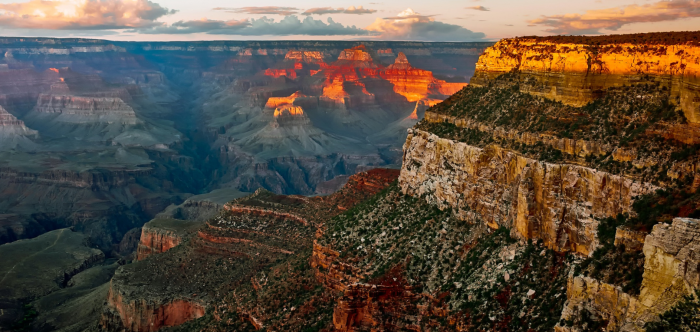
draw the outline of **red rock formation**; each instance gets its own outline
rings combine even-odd
[[[307,98],[309,97],[300,92],[302,91],[298,91],[287,97],[270,97],[267,102],[265,106],[268,108],[276,108],[287,105],[294,105],[295,101],[303,98]]]
[[[275,109],[274,116],[275,118],[282,117],[290,116],[294,117],[299,116],[304,116],[304,112],[302,108],[298,106],[291,106],[287,105],[280,108]]]
[[[421,331],[417,315],[410,315],[418,313],[418,309],[414,302],[420,296],[415,294],[412,289],[404,284],[397,278],[397,282],[391,282],[386,285],[356,284],[351,285],[345,290],[334,311],[333,318],[333,325],[337,331],[362,331],[367,330],[400,331]],[[391,320],[381,319],[388,316],[393,318]]]
[[[372,62],[372,59],[369,53],[367,53],[367,49],[365,45],[361,45],[353,48],[342,51],[337,60],[355,61],[368,62]]]
[[[404,53],[400,53],[394,63],[381,72],[380,76],[393,84],[395,92],[405,97],[410,102],[414,102],[428,98],[429,95],[441,95],[448,96],[453,94],[468,84],[464,83],[450,83],[434,78],[432,72],[419,69],[412,67],[409,62]]]
[[[291,79],[296,79],[297,77],[297,72],[293,69],[271,69],[267,68],[264,74],[267,76],[273,77],[277,78],[281,76],[285,76]]]
[[[182,237],[174,232],[160,228],[153,228],[146,225],[142,229],[142,233],[137,249],[137,255],[136,260],[143,260],[149,256],[155,254],[162,253],[173,248],[182,242]]]
[[[100,324],[103,329],[110,330],[122,330],[138,332],[150,332],[157,331],[163,327],[176,326],[180,325],[187,321],[205,316],[205,307],[193,301],[181,299],[172,299],[164,300],[161,304],[159,301],[133,300],[128,300],[111,285],[108,295],[107,301],[109,310],[104,313]]]

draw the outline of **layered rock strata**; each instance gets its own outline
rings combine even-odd
[[[290,294],[276,293],[274,301],[243,302],[243,298],[274,292],[267,280],[279,275],[278,270],[290,273],[289,265],[301,263],[301,271],[307,272],[306,266],[311,250],[311,244],[318,227],[306,220],[327,220],[383,189],[398,176],[398,171],[379,169],[353,176],[339,193],[324,197],[282,196],[263,190],[228,203],[219,215],[200,225],[193,236],[184,238],[181,244],[161,254],[151,255],[148,259],[120,267],[111,283],[107,305],[103,310],[100,326],[108,331],[155,331],[163,327],[179,325],[188,322],[195,324],[196,320],[208,313],[214,318],[207,323],[222,330],[232,330],[232,316],[244,320],[257,328],[267,327],[285,330],[283,317],[293,314],[306,314],[314,308],[297,309],[285,301]],[[303,284],[305,290],[321,285]],[[248,291],[244,286],[252,285],[256,292]],[[151,229],[158,225],[146,225]]]
[[[38,99],[37,104],[35,109],[37,113],[57,114],[93,117],[99,121],[110,122],[115,122],[133,125],[137,123],[136,115],[133,109],[120,98],[102,97],[84,97],[61,95],[41,95]]]
[[[468,84],[464,83],[450,83],[434,78],[432,72],[415,68],[410,64],[404,53],[400,52],[394,63],[381,72],[380,76],[393,84],[395,92],[403,96],[410,102],[415,102],[426,99],[430,96],[438,96],[440,95],[449,96],[460,90]]]
[[[38,131],[27,128],[23,121],[19,120],[13,115],[6,111],[4,107],[0,105],[0,150],[14,149],[17,148],[32,149],[36,148],[36,144],[32,141],[39,138]]]
[[[112,282],[110,285],[107,301],[110,311],[106,311],[103,315],[101,322],[101,328],[108,330],[122,330],[140,332],[148,332],[157,331],[164,327],[178,326],[187,321],[203,317],[205,313],[205,307],[192,300],[178,299],[165,299],[161,301],[128,300],[128,295],[120,293],[119,289],[115,289]]]
[[[144,260],[149,256],[155,254],[162,253],[171,249],[180,244],[186,236],[200,225],[201,223],[170,219],[156,219],[147,223],[143,226],[141,236],[137,247],[136,260]]]
[[[607,331],[643,331],[646,323],[654,320],[688,295],[693,294],[700,285],[700,275],[699,270],[700,258],[697,253],[700,249],[700,220],[685,218],[675,218],[671,225],[663,223],[656,225],[651,233],[646,238],[643,249],[645,257],[644,274],[640,296],[636,297],[625,293],[618,287],[602,283],[587,277],[571,276],[567,292],[568,301],[561,318],[567,320],[573,318],[577,311],[585,310],[599,316],[608,321]],[[557,326],[557,331],[578,331],[577,329],[565,326]]]
[[[643,76],[650,76],[671,89],[673,95],[679,97],[679,105],[690,123],[700,123],[700,47],[691,45],[677,45],[617,43],[578,44],[564,40],[560,42],[549,41],[545,38],[519,38],[515,39],[504,39],[485,51],[477,64],[477,74],[472,78],[471,84],[484,87],[493,77],[515,70],[519,72],[522,80],[521,91],[578,106],[582,106],[601,95],[606,88],[633,84],[643,81]]]
[[[400,185],[404,193],[417,196],[426,195],[426,199],[442,208],[454,208],[461,218],[474,222],[481,220],[493,228],[508,227],[513,229],[513,234],[524,239],[541,239],[548,247],[560,251],[572,251],[589,256],[598,246],[597,231],[598,219],[616,215],[620,213],[632,213],[631,204],[636,196],[651,192],[656,189],[652,185],[585,167],[573,165],[547,163],[523,157],[494,145],[480,148],[442,138],[413,128],[409,133],[406,143],[400,181]]]

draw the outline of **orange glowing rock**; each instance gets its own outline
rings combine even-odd
[[[321,52],[315,51],[300,51],[292,50],[287,53],[284,60],[289,60],[298,62],[309,63],[318,63],[323,62],[323,56]]]
[[[326,85],[323,89],[323,96],[335,100],[340,100],[349,95],[344,88],[344,81],[341,77],[333,80],[330,84],[326,84]]]
[[[287,105],[283,106],[283,107],[275,109],[274,116],[276,118],[282,116],[303,116],[304,112],[302,108],[298,106]]]
[[[419,119],[418,118],[418,116],[417,112],[418,108],[416,108],[418,107],[414,108],[413,112],[408,116],[408,119],[415,120]]]
[[[444,81],[436,79],[430,71],[423,70],[412,67],[404,53],[400,52],[395,61],[395,63],[387,67],[387,69],[381,72],[380,76],[393,84],[395,92],[403,96],[410,102],[416,102],[428,98],[429,95],[441,95],[448,96],[453,94],[462,89],[468,83],[448,83]]]
[[[277,78],[283,76],[285,76],[291,79],[295,79],[297,78],[297,74],[295,70],[293,69],[267,69],[264,74],[267,76],[269,76]]]
[[[369,53],[366,52],[366,48],[363,44],[355,47],[351,49],[347,49],[342,52],[338,58],[338,60],[358,61],[367,62],[372,62],[372,59]]]
[[[304,98],[309,97],[298,91],[293,94],[287,97],[270,97],[267,102],[266,105],[267,108],[277,108],[286,105],[293,105],[297,98]]]
[[[55,73],[59,73],[59,69],[55,68],[49,68],[49,70],[55,72]]]
[[[450,96],[454,94],[462,89],[469,84],[467,83],[447,83],[443,81],[440,81],[438,89],[441,95]]]

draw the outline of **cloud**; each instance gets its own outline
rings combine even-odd
[[[631,5],[599,10],[590,10],[582,14],[573,14],[546,16],[527,22],[533,25],[543,25],[550,28],[545,31],[557,34],[601,34],[601,29],[616,30],[625,25],[634,23],[649,22],[671,21],[683,18],[700,17],[700,0],[677,0],[675,1],[660,1],[655,3],[642,5]]]
[[[262,7],[249,7],[233,8],[219,7],[212,9],[219,11],[225,11],[233,13],[241,13],[257,15],[278,15],[287,16],[297,14],[300,9],[295,7],[264,6]]]
[[[302,15],[314,15],[335,14],[356,14],[358,15],[375,13],[378,10],[370,9],[366,9],[361,6],[352,6],[346,9],[342,8],[323,7],[307,9]]]
[[[205,19],[193,21],[180,21],[168,26],[162,26],[143,29],[139,29],[132,31],[145,34],[182,34],[203,33],[219,35],[234,35],[251,36],[274,35],[280,36],[297,35],[322,36],[347,35],[359,36],[373,34],[372,32],[353,26],[345,26],[336,22],[331,18],[327,18],[327,23],[307,17],[302,21],[296,16],[287,16],[278,22],[273,19],[263,17],[259,19],[222,21]]]
[[[436,41],[479,41],[485,39],[485,34],[480,32],[474,32],[458,25],[449,24],[437,21],[431,16],[421,15],[410,8],[398,14],[396,17],[378,18],[369,26],[365,29],[379,34],[379,38],[391,40],[413,40]]]
[[[11,28],[34,29],[75,30],[94,30],[140,28],[152,27],[162,23],[154,22],[163,16],[175,13],[175,10],[170,10],[148,0],[86,0],[78,1],[62,0],[54,1],[33,0],[21,3],[0,4],[0,26]]]
[[[467,7],[464,9],[468,9],[480,11],[489,11],[491,10],[483,6],[469,6],[471,7]]]

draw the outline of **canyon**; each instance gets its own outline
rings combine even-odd
[[[0,247],[66,230],[83,236],[85,245],[106,257],[44,292],[23,296],[2,311],[14,314],[3,317],[0,329],[11,328],[14,320],[39,309],[33,328],[56,330],[98,319],[86,308],[103,298],[128,300],[129,295],[113,292],[106,281],[125,263],[145,260],[189,241],[204,221],[218,214],[225,203],[263,188],[279,194],[327,195],[339,190],[352,175],[382,166],[398,167],[406,129],[418,122],[427,108],[468,83],[479,54],[492,43],[334,42],[250,42],[228,41],[155,43],[117,42],[88,39],[0,38],[0,201]],[[144,321],[124,324],[132,326],[178,325],[164,318],[162,322]],[[171,310],[185,310],[199,317],[203,310],[174,302]],[[146,305],[119,309],[157,313]],[[53,307],[52,303],[68,303],[65,310]],[[391,72],[398,62],[408,70]],[[70,309],[81,314],[69,318]],[[33,253],[18,253],[19,259]]]
[[[698,32],[581,37],[569,36],[512,38],[490,45],[431,44],[429,60],[419,44],[267,42],[255,45],[236,42],[186,43],[120,43],[104,52],[129,52],[139,59],[189,70],[158,69],[164,75],[137,76],[127,81],[124,72],[110,74],[137,86],[100,93],[80,86],[99,86],[105,78],[50,68],[36,75],[56,79],[34,106],[22,101],[22,113],[7,106],[6,126],[38,130],[35,151],[67,154],[50,141],[86,141],[85,146],[108,146],[101,154],[122,165],[119,179],[89,169],[71,173],[66,168],[86,165],[65,157],[50,174],[4,166],[2,176],[21,186],[55,185],[63,190],[91,189],[90,199],[119,200],[139,205],[148,223],[124,223],[124,236],[108,258],[88,230],[89,222],[0,246],[0,251],[39,241],[60,243],[55,234],[73,234],[76,249],[95,253],[65,269],[63,283],[51,284],[40,294],[23,295],[39,311],[28,327],[61,329],[76,320],[60,319],[63,311],[46,309],[53,297],[67,298],[72,308],[98,308],[78,313],[90,330],[123,331],[239,331],[248,330],[377,331],[658,331],[691,330],[700,290],[697,250],[700,231],[699,160],[696,135]],[[82,114],[85,119],[46,133],[31,126],[38,115],[64,112]],[[196,117],[166,105],[182,90],[199,97],[189,102]],[[442,66],[476,54],[474,74]],[[205,52],[216,65],[203,72],[193,60]],[[21,214],[8,210],[5,224],[22,230]],[[14,318],[30,314],[33,307],[12,307]],[[113,112],[129,115],[122,121],[111,121]],[[186,117],[193,122],[173,125],[175,117]],[[142,127],[151,135],[138,145]],[[212,192],[193,196],[198,185]],[[94,48],[71,48],[63,56]],[[11,59],[19,58],[28,51],[14,50]],[[199,171],[196,175],[183,171],[183,164]],[[32,216],[41,227],[47,216]],[[186,81],[191,85],[167,84]]]

